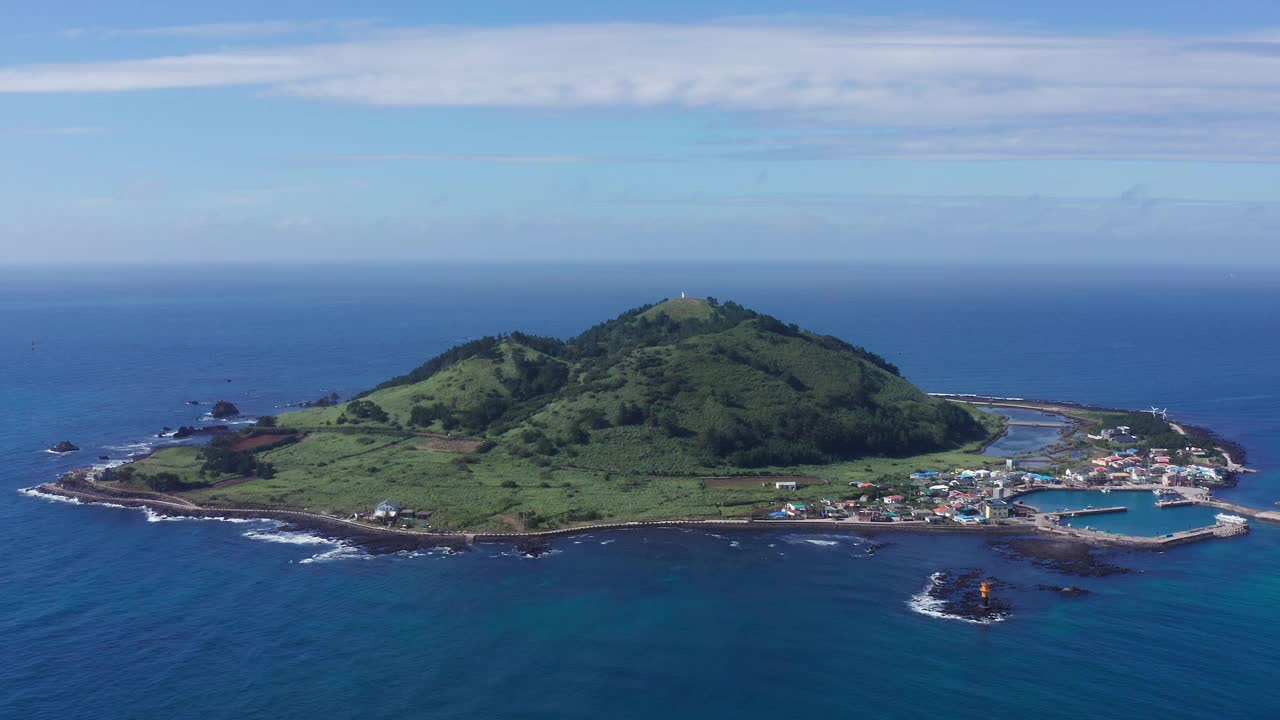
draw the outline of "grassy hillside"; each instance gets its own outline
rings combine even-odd
[[[595,519],[739,514],[777,495],[769,483],[707,487],[700,476],[801,472],[828,482],[863,479],[917,464],[990,461],[967,454],[992,431],[981,418],[962,406],[932,398],[902,378],[895,366],[866,350],[715,299],[682,298],[632,310],[566,341],[517,333],[481,339],[456,347],[346,403],[284,414],[277,419],[292,443],[253,452],[254,459],[220,453],[218,471],[193,475],[192,457],[181,457],[183,490],[202,500],[351,511],[391,496],[410,506],[434,509],[438,525],[449,527],[551,526]],[[458,452],[457,437],[487,441],[472,452]],[[164,451],[139,465],[171,466]],[[228,481],[228,467],[248,476]]]
[[[281,423],[299,429],[348,427],[463,434],[500,440],[520,456],[537,455],[575,466],[666,474],[726,468],[823,463],[872,455],[905,455],[955,448],[983,434],[983,429],[964,410],[932,398],[898,376],[896,368],[875,355],[834,338],[812,334],[733,304],[706,299],[683,298],[632,311],[566,342],[517,334],[475,341],[455,349],[349,403],[288,414]]]

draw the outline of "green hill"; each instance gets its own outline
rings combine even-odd
[[[975,453],[991,430],[992,418],[969,407],[932,398],[910,384],[882,357],[832,337],[815,334],[729,302],[683,298],[634,309],[566,341],[517,333],[479,339],[454,348],[346,403],[297,411],[261,420],[257,427],[214,438],[209,446],[169,448],[112,473],[108,481],[127,489],[175,494],[202,505],[303,509],[349,517],[390,497],[408,508],[429,510],[432,528],[534,530],[605,520],[744,517],[765,512],[779,501],[911,491],[906,476],[915,469],[981,465],[998,461]],[[766,475],[798,475],[801,490],[778,490]],[[875,489],[850,487],[850,481],[877,483]]]
[[[910,384],[885,359],[832,337],[814,334],[736,305],[708,299],[682,298],[632,310],[566,341],[520,334],[482,338],[453,349],[343,405],[290,413],[281,422],[295,428],[351,426],[463,434],[498,441],[519,455],[536,455],[581,467],[672,474],[714,469],[817,464],[874,455],[909,455],[957,447],[986,433],[973,415],[955,404],[934,399]]]

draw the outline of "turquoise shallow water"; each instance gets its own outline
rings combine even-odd
[[[100,452],[118,456],[159,429],[199,419],[186,400],[225,397],[254,413],[326,392],[360,390],[468,337],[514,328],[564,336],[628,307],[682,291],[731,299],[881,351],[928,390],[1045,397],[1137,407],[1168,405],[1178,418],[1219,429],[1247,446],[1258,472],[1226,497],[1262,505],[1279,500],[1280,425],[1274,412],[1280,362],[1280,282],[1269,276],[1143,278],[1142,273],[966,274],[799,267],[403,268],[79,269],[0,271],[0,546],[5,547],[0,594],[0,717],[29,718],[478,718],[818,717],[847,709],[882,718],[1277,717],[1280,707],[1269,677],[1280,656],[1280,628],[1271,620],[1280,601],[1280,528],[1260,525],[1246,538],[1110,557],[1134,573],[1100,578],[1066,577],[994,550],[984,538],[893,535],[872,555],[864,539],[772,533],[735,536],[671,530],[611,533],[558,541],[550,556],[524,560],[498,544],[460,555],[368,556],[259,525],[193,521],[151,522],[140,511],[55,504],[16,492]],[[910,605],[936,571],[978,567],[1005,580],[1014,612],[1006,622],[981,626],[923,615]],[[1150,495],[1135,496],[1123,522],[1199,522],[1186,509],[1154,511]],[[1101,332],[1099,319],[1118,306],[1146,334]],[[86,448],[80,457],[58,458],[41,449],[66,437]],[[1085,586],[1092,594],[1069,599],[1036,589],[1040,583]],[[1147,336],[1178,352],[1151,352]]]
[[[1023,496],[1021,500],[1042,510],[1125,507],[1126,511],[1121,513],[1093,515],[1067,520],[1065,524],[1116,533],[1151,536],[1216,524],[1214,516],[1221,510],[1206,507],[1190,506],[1159,508],[1155,506],[1155,497],[1150,491],[1134,491],[1103,493],[1098,492],[1050,490]]]

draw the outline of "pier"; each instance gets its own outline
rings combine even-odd
[[[1158,508],[1167,508],[1193,505],[1197,504],[1197,501],[1185,498],[1180,498],[1176,499],[1155,501],[1155,506]]]
[[[1065,510],[1046,513],[1061,518],[1070,518],[1094,515],[1114,513],[1127,512],[1128,508],[1123,506],[1113,506],[1115,507],[1094,508],[1090,508],[1074,510]]]

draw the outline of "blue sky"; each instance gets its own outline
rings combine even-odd
[[[0,262],[75,260],[654,260],[825,260],[829,261],[1280,264],[1280,2],[1219,2],[1027,2],[649,2],[380,3],[365,15],[340,2],[96,3],[0,3]]]

